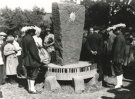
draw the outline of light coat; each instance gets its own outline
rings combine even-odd
[[[6,57],[6,75],[16,75],[17,73],[18,59],[18,57],[17,57],[15,52],[16,50],[15,46],[13,44],[9,43],[7,43],[4,48],[4,54]]]

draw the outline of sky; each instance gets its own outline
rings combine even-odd
[[[15,9],[17,7],[21,7],[19,8],[31,10],[33,7],[34,6],[38,6],[40,8],[44,8],[45,10],[45,12],[51,13],[52,9],[52,2],[58,2],[61,0],[0,0],[0,8],[2,8],[6,6],[12,9]]]

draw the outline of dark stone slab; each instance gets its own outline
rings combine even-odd
[[[83,30],[84,26],[85,14],[85,8],[84,6],[71,3],[53,3],[52,8],[52,16],[53,24],[55,39],[56,54],[57,58],[57,63],[60,65],[65,65],[74,63],[78,63],[79,61],[80,55],[82,44]]]

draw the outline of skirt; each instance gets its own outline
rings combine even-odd
[[[51,63],[56,62],[56,53],[57,52],[53,51],[51,52],[50,53],[51,59]]]

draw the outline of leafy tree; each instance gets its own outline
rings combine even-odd
[[[85,22],[85,28],[88,29],[90,28],[88,27],[97,26],[107,26],[116,24],[120,23],[124,23],[128,26],[130,26],[135,27],[135,0],[131,0],[130,4],[129,1],[130,0],[122,0],[124,1],[118,0],[102,0],[95,2],[92,0],[84,0],[82,3],[82,5],[84,5],[86,9]]]
[[[32,11],[30,10],[23,10],[20,8],[19,7],[14,10],[9,9],[11,8],[6,7],[2,9],[0,9],[0,31],[2,31],[8,33],[8,34],[11,33],[20,31],[20,29],[24,26],[35,25],[41,27],[44,31],[45,29],[45,28],[50,26],[50,22],[46,22],[48,21],[43,18],[47,15],[46,14],[43,8],[41,9],[35,6]]]

